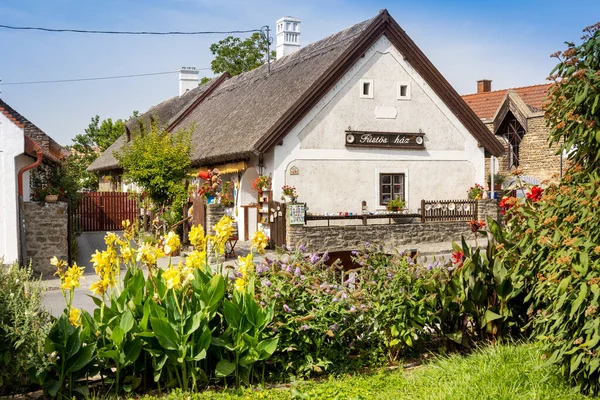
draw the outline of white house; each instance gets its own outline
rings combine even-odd
[[[24,241],[22,226],[19,220],[20,201],[29,201],[30,197],[29,171],[42,163],[53,165],[59,164],[64,157],[63,150],[56,142],[6,103],[0,98],[0,189],[0,241],[0,256],[6,264],[11,263],[20,258],[20,250]]]
[[[257,194],[251,190],[251,182],[260,174],[273,177],[273,199],[280,199],[282,185],[296,186],[299,195],[298,202],[305,202],[312,213],[360,212],[362,200],[370,211],[384,210],[387,202],[394,197],[405,199],[408,210],[417,212],[422,199],[466,199],[466,192],[474,183],[485,184],[485,155],[502,155],[504,148],[385,9],[378,16],[304,47],[300,47],[300,19],[286,17],[277,21],[277,38],[288,42],[277,44],[278,54],[285,54],[272,63],[234,77],[225,75],[154,107],[139,120],[128,123],[126,136],[91,165],[89,170],[105,173],[119,170],[114,155],[135,132],[136,126],[155,113],[168,131],[194,125],[192,165],[199,168],[217,168],[237,162],[237,168],[227,170],[239,179],[238,216],[242,215],[247,205],[257,202]]]

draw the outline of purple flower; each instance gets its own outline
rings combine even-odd
[[[286,313],[290,313],[292,311],[290,307],[286,304],[285,305],[284,303],[283,308]]]
[[[300,330],[305,331],[310,329],[310,326],[306,324],[303,324],[300,328]]]
[[[265,302],[261,301],[260,304],[263,308],[265,306]]]
[[[238,278],[234,275],[229,275],[229,276],[228,278],[232,281],[234,281]]]
[[[306,276],[304,275],[302,275],[300,276],[301,280],[305,280],[306,278]]]
[[[392,280],[393,277],[391,272],[388,272],[387,276],[388,280]]]
[[[263,286],[264,285],[268,287],[269,287],[273,284],[268,280],[266,278],[263,282]]]
[[[300,244],[298,248],[300,251],[305,252],[307,250],[305,246],[302,244]]]
[[[339,327],[337,323],[334,324],[329,327],[330,330],[335,332],[336,331],[340,328]]]
[[[320,285],[320,289],[323,289],[327,287],[328,286],[326,282],[325,282]]]
[[[363,304],[361,304],[360,307],[361,309],[365,309],[367,307]]]
[[[365,245],[365,247],[368,247],[372,244],[370,242],[366,242]]]
[[[291,265],[288,265],[286,268],[286,272],[291,273],[292,273],[293,270]]]
[[[294,274],[295,276],[299,276],[301,275],[301,271],[300,267],[296,267],[295,272],[294,270]]]
[[[343,293],[342,293],[341,297],[342,299],[346,299],[347,298],[347,294],[345,292]]]
[[[426,266],[427,271],[428,270],[432,270],[433,269],[433,265],[429,264],[431,265]]]
[[[319,257],[318,254],[314,254],[314,253],[309,256],[309,261],[313,264],[317,263],[319,261]]]
[[[357,309],[353,306],[352,306],[349,311],[351,312],[355,312],[356,310]]]
[[[354,283],[355,281],[355,276],[353,276],[349,278],[346,282],[348,284]]]
[[[281,270],[284,271],[286,270],[287,265],[282,263],[281,266]]]
[[[338,298],[337,297],[333,297],[332,302],[338,302]]]
[[[359,251],[355,250],[352,250],[351,253],[352,255],[356,255],[360,254]]]
[[[322,261],[326,262],[327,261],[330,259],[328,252],[325,252],[322,257]]]
[[[281,297],[280,296],[280,293],[278,292],[276,292],[274,296],[277,298]]]
[[[440,262],[436,260],[433,264],[433,267],[438,267],[440,264]]]

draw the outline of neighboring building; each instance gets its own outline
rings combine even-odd
[[[38,152],[41,152],[40,162],[52,166],[60,164],[65,155],[63,148],[36,126],[0,99],[0,189],[0,251],[0,258],[4,257],[4,263],[11,263],[19,258],[21,244],[24,240],[19,220],[19,195],[24,202],[30,200],[30,171],[25,169],[38,161]],[[19,171],[22,171],[21,185],[22,193],[18,193],[19,181]]]
[[[511,171],[517,168],[523,172],[530,182],[541,182],[557,176],[561,173],[562,158],[557,153],[557,146],[548,147],[549,129],[546,125],[543,109],[543,103],[551,84],[546,84],[491,91],[491,80],[479,80],[477,84],[477,93],[462,96],[465,101],[487,126],[489,130],[501,140],[505,148],[504,155],[498,159],[499,173],[503,175],[509,175]],[[489,162],[485,169],[489,176]]]
[[[297,187],[300,202],[305,202],[312,213],[361,212],[361,202],[366,200],[369,211],[385,210],[386,203],[395,196],[404,199],[409,210],[417,212],[423,199],[451,199],[466,198],[467,189],[475,183],[485,184],[485,155],[502,155],[503,146],[389,14],[384,9],[375,17],[302,48],[287,48],[287,55],[268,65],[234,77],[225,75],[156,106],[137,120],[126,124],[127,133],[97,159],[88,169],[103,174],[118,174],[118,164],[113,155],[135,134],[135,129],[153,116],[169,131],[194,126],[192,164],[196,168],[226,167],[231,176],[239,179],[238,216],[243,212],[242,206],[257,202],[256,193],[251,190],[251,183],[259,174],[272,176],[275,200],[279,199],[283,184]],[[299,43],[300,21],[286,16],[293,29],[295,43]]]

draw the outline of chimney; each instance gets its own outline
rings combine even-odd
[[[199,71],[194,67],[182,67],[179,71],[179,96],[181,96],[186,92],[197,87],[198,85],[198,81]]]
[[[477,93],[481,93],[490,92],[491,90],[491,82],[493,81],[484,79],[482,80],[478,80],[477,83]]]
[[[293,17],[283,17],[276,21],[276,59],[280,59],[296,51],[300,48],[300,26],[301,20]]]

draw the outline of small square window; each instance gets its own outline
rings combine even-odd
[[[373,86],[373,80],[371,79],[362,79],[360,80],[359,89],[359,97],[362,98],[373,98],[374,87]]]
[[[379,192],[380,196],[380,205],[386,205],[391,200],[397,198],[405,200],[405,174],[387,174],[380,174],[379,176],[380,182],[379,180],[380,190]]]
[[[397,99],[400,100],[409,100],[411,96],[409,83],[405,82],[399,82],[397,88]]]

